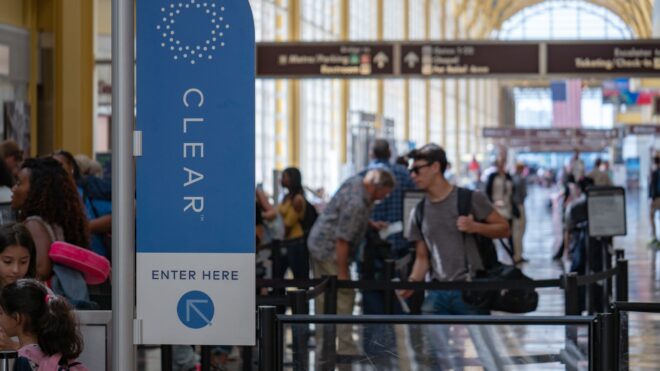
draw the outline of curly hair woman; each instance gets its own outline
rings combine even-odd
[[[52,158],[27,159],[19,171],[17,181],[13,188],[12,207],[18,211],[18,220],[22,221],[31,234],[35,243],[37,255],[36,277],[41,280],[48,280],[53,273],[52,262],[48,256],[51,244],[55,241],[65,241],[78,246],[89,248],[89,234],[87,221],[81,200],[73,180],[58,162]]]

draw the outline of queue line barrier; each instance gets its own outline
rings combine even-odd
[[[402,325],[502,325],[583,326],[588,327],[588,342],[586,352],[590,370],[615,370],[611,355],[607,351],[613,348],[613,315],[608,313],[591,316],[565,316],[553,317],[531,316],[416,316],[394,315],[377,316],[299,315],[278,315],[276,307],[260,307],[258,311],[260,370],[282,370],[285,365],[283,356],[284,352],[285,326],[290,325],[294,334],[293,349],[297,347],[295,336],[295,329],[300,330],[300,325],[307,329],[311,324],[320,325],[332,325],[323,329],[323,347],[317,350],[321,355],[321,361],[317,365],[321,371],[333,370],[340,364],[346,364],[360,359],[364,362],[365,356],[352,357],[337,354],[333,342],[327,343],[326,333],[335,328],[338,324],[361,325],[373,324]],[[574,355],[578,343],[567,343],[565,348],[556,353],[540,354],[529,357],[514,357],[494,359],[498,369],[502,366],[560,362],[565,364],[567,370],[576,370],[580,367]],[[305,348],[298,348],[294,353],[294,361],[287,366],[295,370],[307,369]],[[473,365],[480,365],[480,358],[469,358]],[[495,349],[492,338],[484,344]],[[487,330],[484,339],[489,339]]]
[[[394,314],[395,290],[469,290],[476,291],[480,290],[513,289],[560,288],[564,290],[565,306],[565,316],[580,315],[579,300],[579,288],[583,286],[589,287],[600,281],[615,282],[615,295],[613,301],[628,301],[628,265],[621,251],[617,250],[616,259],[616,266],[605,271],[582,276],[572,273],[565,274],[556,279],[550,279],[523,281],[461,282],[392,282],[395,275],[395,260],[387,260],[385,266],[385,276],[383,280],[361,280],[357,281],[339,280],[334,276],[327,276],[317,279],[257,279],[256,284],[257,288],[275,289],[276,295],[257,295],[256,300],[257,306],[292,307],[292,314],[303,315],[310,313],[308,301],[322,294],[325,295],[324,306],[324,314],[336,314],[337,290],[342,289],[374,290],[385,291],[385,314]],[[172,348],[168,345],[161,345],[161,370],[168,371],[172,370]],[[201,371],[211,371],[211,346],[201,346]],[[241,347],[241,356],[243,363],[243,370],[251,370],[253,365],[252,347]],[[293,334],[295,346],[302,346],[309,337],[308,331]],[[567,341],[577,342],[577,332],[573,329],[567,328]],[[329,330],[327,336],[324,332],[324,337],[335,338]],[[284,291],[287,289],[298,289],[293,291]]]

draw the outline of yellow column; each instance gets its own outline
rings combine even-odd
[[[461,152],[460,131],[460,126],[463,119],[460,115],[460,110],[461,98],[460,89],[461,91],[460,82],[462,80],[457,80],[455,84],[455,103],[454,107],[455,111],[455,117],[456,119],[454,124],[455,130],[455,150],[453,162],[454,166],[453,167],[455,174],[460,175],[460,166],[458,166],[459,161]],[[460,21],[462,11],[459,9],[458,13],[453,14],[450,16],[454,17],[455,22],[454,27],[454,39],[458,39],[460,34],[459,30],[462,25]],[[456,9],[455,5],[452,9]]]
[[[410,87],[409,80],[405,78],[404,83],[404,139],[405,141],[409,141],[410,137]],[[409,40],[409,28],[410,24],[409,13],[409,0],[403,0],[404,12],[404,40]]]
[[[30,79],[28,89],[28,101],[30,105],[30,130],[31,134],[30,143],[30,155],[35,157],[37,153],[38,137],[37,129],[38,115],[38,107],[37,86],[39,75],[39,34],[38,23],[37,0],[26,0],[24,4],[24,10],[25,22],[30,34]]]
[[[476,98],[475,105],[475,111],[476,117],[474,130],[475,130],[474,136],[475,138],[475,147],[473,153],[478,154],[481,150],[481,145],[482,137],[481,137],[483,114],[483,101],[482,96],[483,84],[483,80],[479,80],[475,83],[476,89],[475,94]]]
[[[460,80],[456,80],[454,85],[455,87],[455,99],[454,103],[455,121],[453,124],[455,129],[454,133],[455,147],[455,152],[452,160],[450,160],[454,165],[454,169],[455,173],[458,173],[458,168],[457,163],[460,157],[461,151],[460,133],[460,129],[461,123],[463,119],[460,114],[461,94],[461,86]]]
[[[469,79],[465,79],[465,85],[466,89],[465,96],[466,97],[465,104],[466,109],[465,110],[466,115],[465,119],[466,131],[466,139],[467,137],[466,144],[465,153],[470,153],[472,149],[471,144],[471,137],[473,134],[473,117],[471,103],[471,82]]]
[[[442,78],[441,87],[441,121],[440,136],[439,141],[440,145],[446,148],[447,140],[446,141],[447,129],[447,114],[446,95],[447,93],[446,80]],[[445,40],[447,35],[446,34],[446,19],[447,13],[446,6],[446,0],[440,0],[440,33],[440,39]]]
[[[384,79],[377,79],[377,117],[375,125],[377,132],[383,127],[384,119]],[[383,41],[384,37],[384,0],[377,0],[377,41]]]
[[[290,114],[289,110],[290,108],[288,104],[290,97],[284,94],[289,83],[285,80],[276,80],[275,85],[275,116],[275,168],[282,171],[290,160],[287,142],[284,138],[289,138],[289,133],[287,129]],[[288,34],[288,30],[284,30],[284,15],[278,12],[275,16],[275,41],[280,42],[287,41],[283,35]],[[284,6],[283,0],[277,0],[276,4],[279,8]]]
[[[288,160],[289,166],[300,166],[300,88],[300,80],[289,80],[288,109],[289,118],[288,133]],[[289,31],[288,29],[289,40],[294,42],[300,39],[300,1],[290,1],[288,11],[288,21]]]
[[[339,140],[340,146],[340,164],[344,164],[347,163],[347,147],[348,125],[348,115],[349,105],[350,89],[349,80],[343,79],[340,83],[340,136]],[[350,11],[349,13],[350,0],[341,0],[340,35],[341,40],[346,42],[349,38],[349,21]]]
[[[84,0],[55,0],[55,82],[56,96],[54,148],[63,148],[73,153],[82,153],[92,156],[92,130],[94,117],[93,96],[94,46],[93,9],[94,1]]]
[[[431,141],[430,137],[431,127],[431,83],[429,78],[425,82],[425,113],[426,111],[425,120],[425,142],[427,143]],[[425,27],[424,29],[425,41],[430,41],[431,4],[431,0],[424,0],[425,16]]]

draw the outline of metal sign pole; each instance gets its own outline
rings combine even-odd
[[[112,277],[112,370],[132,370],[136,369],[133,333],[135,282],[135,228],[134,201],[135,187],[132,145],[132,137],[134,125],[134,0],[112,0],[112,84],[113,88],[112,105],[113,118],[112,133],[112,187],[113,191],[112,208],[112,252],[114,271]]]

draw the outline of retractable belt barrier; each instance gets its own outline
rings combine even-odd
[[[293,315],[305,315],[309,313],[308,301],[324,294],[326,298],[324,305],[324,314],[336,314],[337,289],[351,289],[384,291],[388,292],[385,302],[385,313],[393,314],[394,293],[397,290],[469,290],[474,291],[549,288],[560,288],[564,290],[565,304],[565,316],[579,315],[578,299],[579,287],[606,280],[615,279],[616,299],[620,311],[628,297],[627,262],[617,250],[617,263],[615,267],[602,272],[581,276],[571,273],[563,275],[557,279],[546,279],[525,281],[453,282],[407,282],[391,281],[396,264],[394,260],[387,261],[385,280],[361,280],[357,281],[339,280],[334,275],[316,279],[256,279],[256,288],[287,289],[298,289],[291,291],[286,291],[284,295],[257,295],[257,306],[291,307]],[[305,347],[310,331],[297,329],[292,336],[296,348]],[[162,370],[171,370],[172,351],[171,346],[162,345]],[[241,356],[243,360],[243,370],[249,370],[252,366],[252,348],[243,347]],[[202,370],[210,370],[210,347],[205,345],[202,349]],[[274,257],[280,257],[280,249],[289,248],[285,242],[276,241],[271,247],[275,252]],[[573,329],[567,329],[567,342],[577,341],[577,332]],[[296,356],[297,364],[304,364],[308,362],[305,356]],[[335,337],[334,331],[329,331],[324,336]],[[556,356],[547,356],[547,360],[555,360]],[[609,360],[596,360],[605,364],[609,364]],[[619,332],[618,323],[614,333]],[[660,303],[656,308],[660,313]],[[615,311],[615,318],[619,314]],[[626,308],[638,308],[634,306]]]

